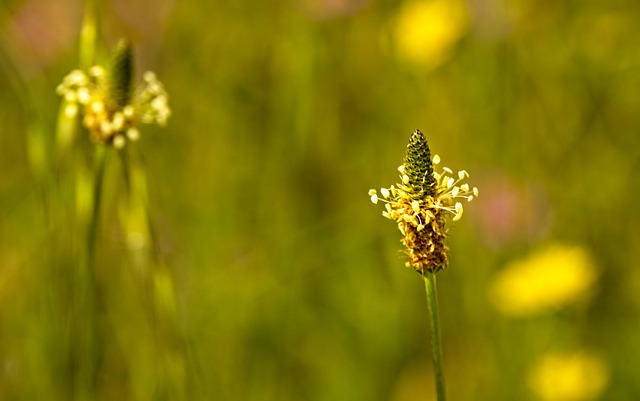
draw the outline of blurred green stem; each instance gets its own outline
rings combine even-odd
[[[442,348],[437,298],[436,277],[436,273],[430,272],[424,272],[422,276],[425,283],[426,295],[429,313],[431,331],[432,351],[434,363],[436,385],[437,401],[446,401],[445,384],[443,366]]]
[[[85,5],[85,12],[80,35],[80,44],[79,67],[83,70],[87,71],[90,67],[94,65],[95,53],[95,45],[97,32],[96,19],[96,0],[86,0]]]
[[[95,253],[98,224],[100,212],[102,190],[102,186],[107,158],[107,150],[105,146],[96,146],[94,179],[93,194],[93,205],[91,217],[88,228],[87,259],[89,267],[93,270],[95,263]]]
[[[107,164],[107,150],[105,146],[96,146],[96,153],[94,177],[93,188],[93,209],[91,213],[91,219],[89,222],[89,231],[87,247],[88,265],[92,267],[95,263],[95,256],[96,238],[98,230],[98,220],[100,216],[100,208],[102,193],[102,182],[104,178],[104,171]]]
[[[97,146],[96,148],[92,197],[93,205],[87,229],[87,239],[85,260],[83,285],[85,289],[84,310],[84,326],[85,346],[80,357],[82,361],[79,374],[82,376],[77,385],[81,386],[77,399],[84,400],[94,400],[97,381],[98,359],[100,346],[99,341],[97,297],[98,289],[96,278],[96,257],[97,235],[99,223],[104,173],[107,162],[107,149],[103,146]]]

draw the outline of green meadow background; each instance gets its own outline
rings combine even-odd
[[[388,0],[174,1],[112,0],[99,4],[99,56],[125,35],[133,42],[137,81],[145,70],[153,70],[168,90],[172,115],[166,128],[141,127],[141,140],[124,148],[146,175],[146,202],[140,218],[149,220],[152,258],[127,251],[120,217],[123,159],[113,151],[107,169],[97,242],[97,316],[87,317],[100,338],[96,400],[218,400],[401,401],[435,400],[425,292],[419,275],[405,267],[398,230],[369,199],[366,191],[394,184],[411,132],[418,127],[447,167],[467,170],[481,196],[466,206],[463,219],[450,225],[450,267],[438,276],[447,387],[450,400],[640,400],[640,92],[640,3],[620,0],[470,0],[458,3],[466,17],[410,12],[413,2]],[[84,249],[80,200],[74,193],[79,174],[69,153],[56,154],[57,86],[78,64],[78,41],[84,5],[78,0],[3,0],[0,7],[0,400],[71,400],[75,327],[84,327],[71,312],[75,266]],[[526,315],[506,315],[490,290],[501,271],[552,246],[579,247],[598,276],[578,298]],[[552,369],[551,381],[575,383],[576,391],[544,393],[534,373],[537,362],[552,353],[592,355],[590,368]],[[94,144],[80,131],[74,146],[90,161]],[[554,270],[541,280],[554,283]]]

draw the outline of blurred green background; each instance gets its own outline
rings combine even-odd
[[[154,274],[134,272],[119,231],[108,224],[117,213],[117,195],[105,198],[98,244],[101,354],[96,398],[127,400],[435,400],[426,304],[420,277],[404,266],[398,230],[367,197],[367,190],[394,184],[411,131],[420,128],[446,167],[467,170],[481,197],[465,206],[465,217],[450,226],[451,267],[438,276],[447,384],[451,400],[640,400],[640,179],[640,3],[629,1],[438,0],[434,2],[371,0],[231,1],[113,0],[99,5],[100,42],[110,48],[124,35],[133,42],[137,76],[152,69],[167,88],[173,115],[166,128],[142,128],[141,140],[126,149],[140,156],[148,187],[148,212],[155,244]],[[84,5],[78,0],[2,0],[0,20],[0,400],[68,400],[65,357],[74,348],[64,301],[69,288],[57,284],[75,259],[64,242],[76,228],[63,191],[74,171],[52,162],[59,100],[54,89],[67,73],[78,66],[78,39]],[[578,247],[588,261],[543,262],[561,275],[567,265],[584,262],[598,277],[577,294],[535,312],[515,316],[503,311],[491,290],[501,273],[553,246]],[[536,371],[547,355],[588,355],[589,363],[564,370],[552,364],[550,379]],[[555,280],[554,273],[543,275],[541,293]],[[118,172],[111,172],[111,193],[118,193]],[[143,296],[150,284],[153,297]],[[84,134],[77,141],[90,145]]]

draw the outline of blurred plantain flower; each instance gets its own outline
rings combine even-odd
[[[462,217],[463,209],[460,199],[469,201],[478,196],[478,189],[462,183],[469,175],[464,169],[455,175],[451,169],[444,167],[441,172],[435,172],[433,166],[439,164],[441,158],[435,154],[432,159],[426,139],[420,131],[416,130],[411,136],[404,162],[399,168],[401,182],[388,188],[381,188],[379,198],[377,190],[371,189],[369,193],[372,203],[385,202],[385,210],[383,216],[396,222],[403,237],[402,241],[410,260],[405,264],[422,274],[426,271],[435,272],[446,268],[448,261],[448,249],[445,243],[446,234],[445,219],[448,214],[454,222]]]
[[[110,144],[117,148],[122,148],[127,140],[136,141],[140,136],[138,128],[139,123],[165,125],[171,113],[168,104],[168,96],[162,84],[153,73],[148,71],[143,74],[143,82],[133,92],[131,87],[132,75],[132,51],[128,42],[121,42],[114,52],[106,68],[98,65],[90,68],[89,71],[75,70],[68,74],[57,88],[57,92],[65,102],[64,113],[67,118],[73,118],[81,114],[83,127],[87,128],[93,141]]]
[[[418,65],[433,68],[437,68],[449,59],[457,42],[468,32],[468,13],[466,3],[460,0],[417,0],[403,4],[397,16],[393,32],[394,41],[399,55],[403,58]]]
[[[541,401],[587,401],[599,399],[607,384],[609,376],[607,367],[603,360],[596,355],[583,351],[573,353],[550,353],[543,356],[535,365],[528,375],[528,385]]]
[[[535,253],[525,259],[512,262],[496,276],[490,290],[490,297],[497,309],[504,314],[510,316],[528,316],[559,308],[574,303],[588,299],[591,294],[598,276],[596,268],[590,253],[582,247],[556,244]]]

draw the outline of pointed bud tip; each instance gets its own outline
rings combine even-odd
[[[433,164],[428,143],[424,135],[420,130],[416,129],[411,136],[407,148],[407,152],[404,161],[405,171],[404,169],[403,183],[411,188],[412,196],[416,197],[429,196],[434,196],[436,191],[435,186],[436,182],[433,169]]]
[[[133,53],[131,44],[128,40],[124,39],[118,43],[111,56],[107,69],[107,83],[109,100],[116,106],[121,108],[127,105],[131,97],[133,70]]]

